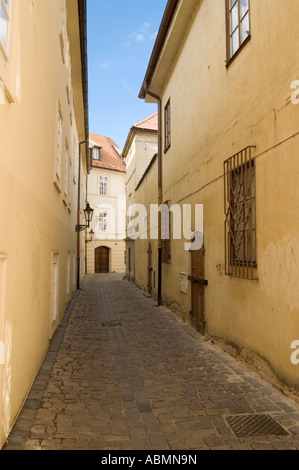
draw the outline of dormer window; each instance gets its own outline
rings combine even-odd
[[[92,150],[92,159],[95,160],[99,161],[100,159],[100,148],[98,147],[93,147]]]

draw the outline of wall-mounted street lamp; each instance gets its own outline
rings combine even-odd
[[[95,235],[95,232],[91,229],[89,233],[89,239],[86,240],[86,243],[92,242]]]
[[[76,232],[79,232],[84,230],[89,227],[93,217],[94,210],[92,209],[91,208],[88,202],[87,203],[86,207],[84,210],[84,216],[87,224],[85,225],[76,225]]]

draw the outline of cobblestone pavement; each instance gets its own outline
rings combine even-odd
[[[55,335],[46,358],[4,449],[9,450],[54,450],[58,449],[75,450],[139,450],[264,449],[299,449],[299,405],[263,382],[255,373],[203,338],[166,309],[156,306],[155,302],[119,275],[87,275],[84,285]],[[268,415],[281,425],[286,435],[254,435],[248,437],[237,437],[228,423],[229,416],[246,416]],[[250,429],[255,434],[256,424]]]

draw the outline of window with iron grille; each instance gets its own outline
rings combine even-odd
[[[170,264],[171,260],[171,224],[170,205],[170,201],[168,201],[163,204],[161,214],[161,224],[162,246],[162,262],[168,264]]]
[[[239,50],[247,41],[250,37],[250,5],[249,0],[226,0],[227,24],[227,59],[228,63]]]
[[[164,111],[164,121],[165,119],[164,126],[165,134],[164,139],[165,143],[164,150],[165,152],[170,148],[171,144],[171,127],[170,100],[169,100],[166,105]]]
[[[256,166],[255,159],[252,158],[252,153],[255,147],[250,146],[241,151],[224,162],[225,198],[225,253],[226,275],[248,279],[256,279],[254,270],[257,266],[256,241]]]

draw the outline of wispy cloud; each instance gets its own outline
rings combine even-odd
[[[135,95],[136,95],[139,93],[131,87],[126,81],[122,80],[121,83],[123,87],[131,93]]]
[[[150,35],[150,39],[152,40],[156,40],[158,33],[158,31],[156,31],[156,32]]]
[[[138,29],[138,30],[133,32],[129,34],[128,39],[128,40],[123,42],[122,45],[125,49],[131,45],[131,41],[142,42],[148,39],[152,40],[156,38],[157,33],[154,33],[150,34],[151,24],[147,22],[144,22]]]
[[[151,25],[152,24],[148,23],[145,22],[139,29],[140,32],[145,34],[149,32]]]
[[[115,64],[115,60],[113,59],[109,59],[103,62],[101,62],[100,67],[103,69],[109,68],[113,66]]]

